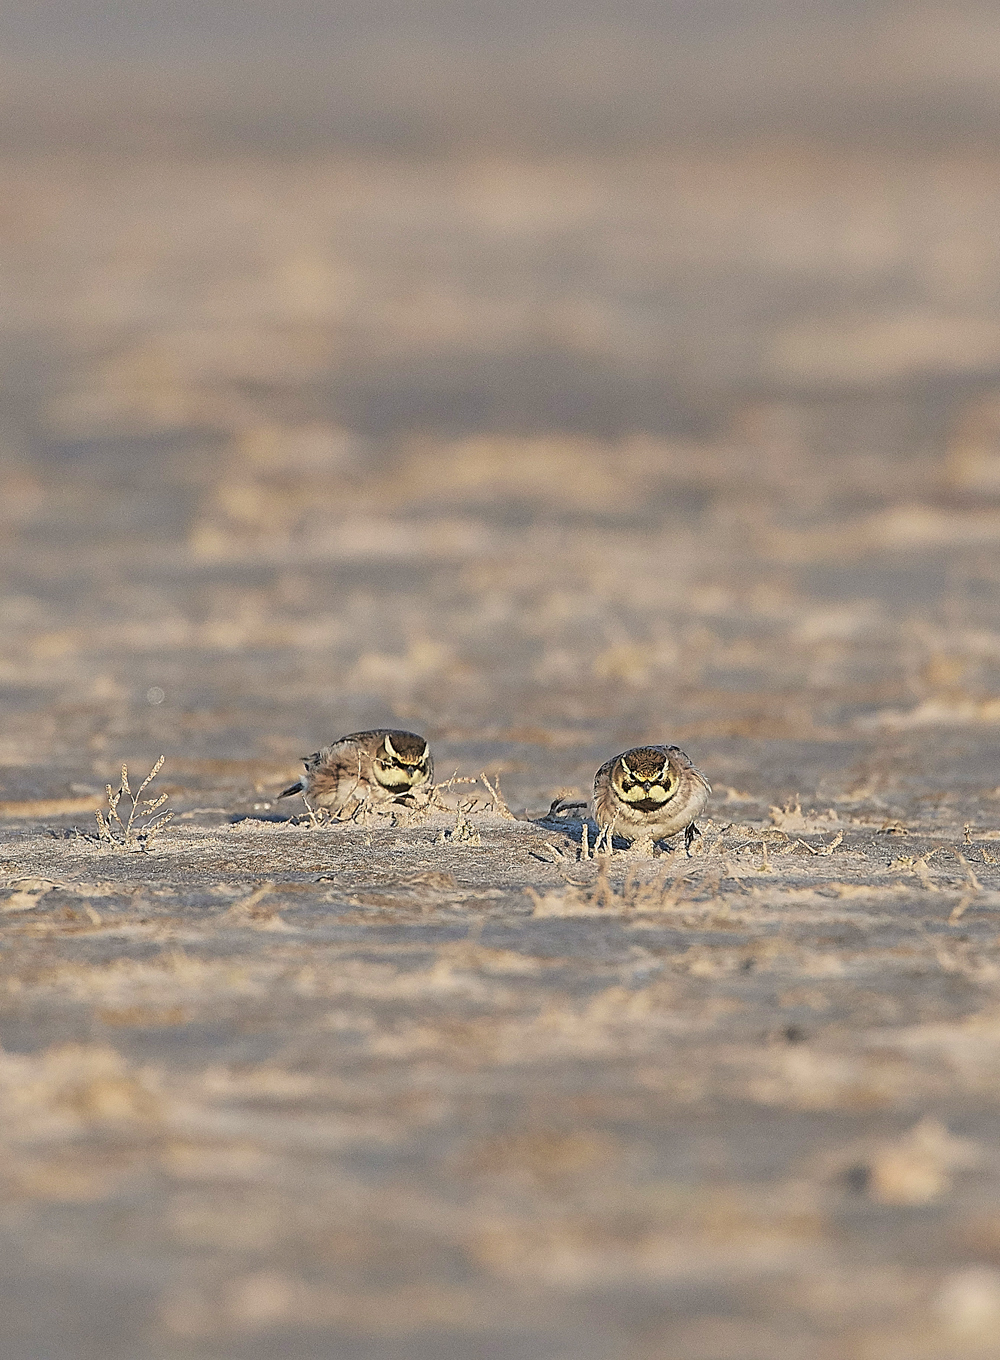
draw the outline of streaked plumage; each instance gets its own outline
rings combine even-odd
[[[612,833],[651,851],[655,842],[683,830],[687,847],[697,832],[695,822],[706,806],[711,789],[709,783],[680,749],[674,746],[659,745],[634,748],[606,762],[596,774],[594,789],[594,817],[609,843]]]
[[[378,729],[348,735],[304,758],[305,772],[303,779],[282,792],[279,797],[302,793],[308,806],[328,809],[334,817],[346,821],[363,807],[384,808],[393,803],[412,803],[415,795],[429,790],[433,777],[433,762],[426,739],[413,733],[391,729]]]

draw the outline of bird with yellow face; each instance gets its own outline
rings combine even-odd
[[[606,762],[597,772],[594,788],[594,806],[595,818],[608,849],[615,834],[633,843],[635,849],[652,854],[655,842],[683,830],[687,850],[698,831],[696,820],[706,806],[711,789],[707,780],[678,747],[666,745],[635,747]]]
[[[433,762],[427,741],[414,733],[390,729],[376,729],[348,735],[304,758],[305,773],[302,779],[282,792],[278,798],[301,794],[311,811],[313,806],[327,809],[338,820],[348,820],[364,806],[385,809],[392,803],[412,805],[418,793],[429,792],[433,776]]]

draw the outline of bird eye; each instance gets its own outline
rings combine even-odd
[[[621,786],[623,791],[626,792],[631,791],[636,785],[636,780],[624,779]]]

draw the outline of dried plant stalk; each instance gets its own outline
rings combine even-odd
[[[510,809],[502,792],[500,785],[499,775],[495,775],[493,784],[484,772],[481,772],[480,779],[489,792],[492,801],[491,810],[500,816],[513,820],[514,816]]]
[[[142,794],[162,769],[165,757],[161,755],[136,792],[132,792],[129,784],[127,766],[123,762],[120,788],[116,791],[107,784],[108,809],[106,813],[96,812],[100,840],[130,851],[147,851],[153,838],[161,832],[174,815],[173,811],[159,812],[169,796],[165,793],[156,798],[141,799]],[[127,821],[122,819],[119,808],[123,795],[127,795],[130,805]]]

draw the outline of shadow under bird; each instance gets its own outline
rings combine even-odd
[[[308,808],[324,808],[340,819],[351,818],[363,805],[375,808],[394,803],[412,803],[414,794],[429,787],[433,778],[433,762],[427,741],[415,733],[392,729],[377,729],[348,735],[304,758],[305,773],[302,779],[283,791],[278,798],[301,794]]]
[[[651,853],[655,842],[683,830],[687,850],[698,831],[696,820],[707,804],[711,786],[685,753],[675,746],[657,745],[633,748],[606,762],[597,772],[594,788],[594,814],[609,850],[612,836],[616,834]]]

